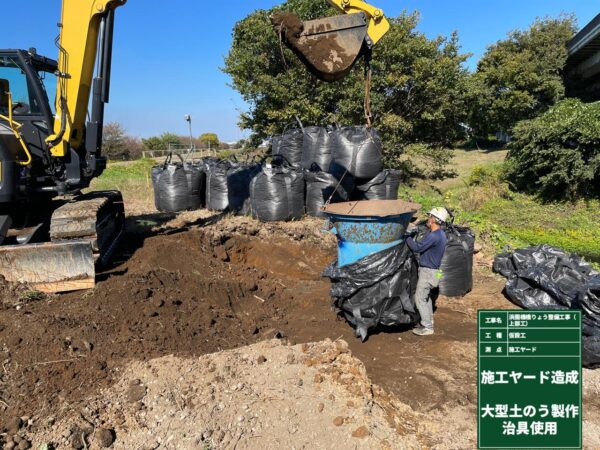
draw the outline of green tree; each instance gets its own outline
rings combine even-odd
[[[161,134],[160,138],[164,146],[164,148],[168,148],[170,144],[171,145],[176,145],[174,146],[182,145],[182,142],[181,137],[173,133],[167,132],[163,132],[165,133]]]
[[[498,131],[510,132],[514,125],[521,120],[530,119],[545,111],[564,96],[565,91],[562,78],[562,71],[568,55],[566,44],[574,35],[576,28],[576,22],[573,16],[562,15],[557,18],[537,19],[528,30],[518,30],[510,32],[507,38],[489,46],[478,64],[476,72],[469,81],[470,115],[469,122],[477,135],[482,136]]]
[[[130,154],[126,139],[127,139],[125,128],[119,122],[109,122],[104,125],[102,140],[102,151],[110,160],[125,160],[129,159]]]
[[[521,122],[514,127],[514,139],[509,145],[509,153],[507,159],[507,178],[513,188],[538,195],[545,199],[575,199],[581,197],[600,197],[600,102],[586,104],[576,99],[567,99],[559,102],[545,113],[534,119]]]
[[[233,42],[225,61],[224,71],[232,77],[232,87],[239,91],[251,108],[240,116],[240,128],[251,130],[250,143],[255,146],[268,136],[281,133],[285,126],[295,122],[295,115],[305,124],[323,125],[334,123],[353,125],[364,123],[363,101],[364,91],[363,66],[359,63],[344,80],[332,83],[321,82],[311,75],[293,53],[281,45],[278,37],[273,31],[269,18],[276,11],[291,11],[304,20],[337,14],[324,2],[309,0],[288,0],[282,5],[267,11],[259,10],[237,23],[233,32]],[[392,18],[390,31],[373,49],[372,107],[374,114],[374,125],[382,136],[385,146],[385,158],[389,165],[397,165],[405,144],[418,142],[435,145],[449,144],[464,134],[461,125],[467,118],[465,98],[467,83],[467,72],[463,65],[467,55],[460,54],[457,36],[441,37],[432,40],[415,30],[419,15],[415,13]]]
[[[177,134],[166,132],[157,137],[157,136],[142,139],[142,143],[144,147],[148,150],[167,150],[169,147],[169,145],[182,145],[182,140]]]
[[[148,150],[163,150],[164,148],[164,144],[162,140],[158,137],[154,136],[156,137],[144,138],[142,139],[142,143],[144,147]]]
[[[220,143],[217,134],[213,133],[203,133],[199,138],[202,148],[206,148],[215,149],[219,147]]]

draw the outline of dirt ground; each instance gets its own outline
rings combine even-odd
[[[330,310],[329,282],[319,274],[335,257],[335,238],[320,231],[323,221],[311,219],[287,224],[262,224],[247,218],[190,213],[178,216],[153,215],[130,217],[129,232],[115,263],[100,274],[95,290],[41,298],[23,288],[0,290],[0,432],[7,448],[26,448],[30,444],[53,442],[59,448],[94,448],[115,439],[114,448],[475,448],[476,420],[476,311],[480,308],[512,308],[501,292],[504,280],[492,274],[484,257],[476,258],[474,290],[462,299],[440,298],[437,303],[435,336],[420,339],[409,332],[374,334],[364,344],[354,337],[353,330]],[[600,371],[585,371],[584,376],[584,447],[600,449]],[[326,354],[347,342],[350,351],[310,362],[312,353]],[[341,378],[347,367],[353,367],[358,383],[345,383]],[[325,404],[324,418],[317,420],[319,403]],[[314,382],[317,373],[324,373],[325,384]],[[325,369],[340,366],[337,378]],[[165,417],[177,417],[165,430]],[[329,424],[339,416],[343,419],[339,427]],[[368,386],[366,390],[348,390],[349,386]],[[360,406],[347,413],[348,402]],[[289,353],[300,363],[287,363]],[[378,412],[373,412],[372,403],[380,404]],[[267,360],[257,364],[259,355]]]

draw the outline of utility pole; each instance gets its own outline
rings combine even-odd
[[[190,141],[190,148],[193,148],[193,143],[192,124],[192,119],[191,115],[187,114],[184,117],[186,121],[187,122],[188,122],[189,131]]]
[[[183,117],[188,124],[189,130],[190,144],[190,148],[187,155],[186,160],[190,156],[193,151],[194,147],[193,143],[192,124],[192,119],[191,115],[187,114]]]

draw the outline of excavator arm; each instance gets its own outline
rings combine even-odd
[[[276,31],[288,47],[294,52],[313,74],[325,81],[336,81],[346,76],[359,58],[364,55],[369,53],[374,45],[388,32],[390,25],[382,10],[360,0],[327,0],[330,4],[345,14],[303,22],[296,16],[290,13],[281,13],[274,16],[271,20]]]

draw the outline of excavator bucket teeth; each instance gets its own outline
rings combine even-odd
[[[336,81],[346,76],[357,60],[368,46],[367,32],[368,28],[368,20],[365,13],[356,13],[336,16],[302,22],[294,15],[289,13],[275,15],[272,19],[274,27],[285,43],[303,62],[311,72],[320,79],[326,81]]]
[[[95,259],[91,241],[87,240],[55,243],[48,243],[8,246],[0,247],[0,271],[7,281],[15,283],[25,283],[37,290],[48,293],[61,292],[93,288],[95,281]]]

